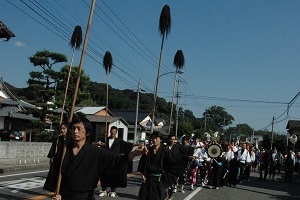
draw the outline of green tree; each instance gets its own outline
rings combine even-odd
[[[87,106],[96,105],[96,101],[95,103],[93,99],[92,100],[91,93],[88,89],[90,83],[90,79],[88,75],[86,75],[84,70],[82,70],[81,73],[76,102],[76,105],[81,106]],[[77,66],[71,68],[71,73],[69,81],[69,84],[67,92],[69,98],[66,99],[65,108],[66,110],[70,110],[72,98],[73,97],[77,79],[79,67]],[[62,77],[62,81],[60,81],[57,85],[57,89],[58,97],[56,103],[56,107],[61,107],[63,100],[64,92],[69,71],[69,66],[67,65],[62,68],[61,67],[60,73]]]
[[[67,62],[67,58],[65,55],[58,53],[54,52],[50,52],[47,50],[43,50],[45,51],[40,51],[36,52],[36,54],[30,57],[29,58],[30,62],[35,66],[33,67],[39,67],[43,70],[39,71],[34,71],[30,72],[30,77],[28,81],[29,87],[33,87],[32,89],[36,90],[43,95],[38,95],[43,97],[43,103],[47,103],[48,101],[52,101],[53,97],[54,95],[55,97],[55,88],[57,84],[61,79],[60,75],[57,71],[53,69],[55,64],[66,62]]]
[[[192,123],[187,120],[179,120],[178,123],[178,138],[179,138],[184,135],[188,136],[186,137],[191,137],[191,135],[193,132],[194,128],[192,124]]]
[[[87,91],[91,96],[91,97],[96,104],[96,105],[101,106],[105,105],[106,101],[106,97],[105,92],[106,88],[106,84],[102,83],[99,83],[90,81],[87,87]],[[111,104],[109,105],[111,108]],[[109,102],[111,103],[113,102]]]
[[[54,52],[50,52],[46,50],[42,51],[37,51],[33,56],[29,57],[30,62],[36,67],[40,67],[42,69],[39,71],[34,71],[30,72],[30,77],[28,81],[29,87],[29,93],[27,94],[27,98],[30,99],[40,107],[41,107],[42,112],[38,115],[42,121],[46,121],[50,115],[51,110],[54,106],[56,94],[56,87],[58,83],[62,78],[57,70],[54,70],[54,65],[68,61],[65,55]]]
[[[194,123],[193,121],[193,125],[195,129],[196,130],[200,130],[198,131],[204,132],[205,122],[205,118],[203,117],[201,118],[195,118]]]
[[[224,127],[228,126],[229,125],[234,121],[234,117],[225,111],[225,108],[224,108],[220,106],[213,106],[208,109],[207,108],[203,114],[203,116],[206,116],[206,123],[207,125],[206,130],[216,131],[220,132],[224,131]]]
[[[153,101],[153,95],[147,94],[140,93],[142,94],[140,94],[139,103],[139,109],[142,110],[149,110],[149,111],[151,110],[151,106]]]
[[[250,139],[253,134],[253,130],[248,124],[244,123],[245,124],[238,124],[234,127],[231,127],[226,130],[226,136],[228,139],[229,141],[230,135],[232,139],[233,139],[238,137],[240,140],[245,141],[246,139]]]

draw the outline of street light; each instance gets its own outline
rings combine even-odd
[[[165,75],[170,74],[176,74],[174,75],[179,74],[183,74],[183,71],[181,70],[176,70],[178,71],[173,71],[164,73],[159,76],[159,78]]]
[[[177,74],[181,74],[184,72],[180,70],[175,70],[177,71],[167,72],[162,74],[157,77],[157,81],[155,82],[158,82],[158,79],[163,76],[169,74],[173,74],[173,73],[175,74],[174,85],[176,84],[176,80]],[[153,127],[155,118],[154,112],[155,114],[155,107],[156,105],[153,106],[152,118],[151,121],[152,119],[152,124],[150,128],[150,135],[153,131]],[[173,89],[172,102],[172,106],[173,108],[173,103],[174,93],[175,85]],[[154,94],[154,100],[156,103],[156,94]],[[172,107],[171,111],[171,113],[173,109]],[[155,89],[156,91],[156,88]]]

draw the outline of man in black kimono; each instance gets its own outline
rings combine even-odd
[[[115,155],[117,156],[123,154],[129,153],[127,149],[128,146],[125,141],[121,139],[116,137],[117,133],[118,130],[116,126],[112,126],[110,130],[110,136],[106,139],[104,148],[108,149],[111,152]],[[107,195],[111,197],[115,197],[117,196],[116,191],[116,187],[111,187],[111,190],[108,194],[107,191],[107,187],[111,186],[110,185],[111,179],[112,178],[110,177],[114,175],[106,175],[100,178],[102,189],[99,194],[100,197],[106,196]],[[122,167],[115,164],[117,163],[114,163],[111,166],[115,168]],[[132,149],[131,147],[130,152]]]
[[[178,155],[180,152],[180,145],[176,143],[175,144],[176,138],[174,134],[169,134],[168,137],[168,143],[167,148],[172,151],[176,154]],[[174,176],[168,175],[170,176],[169,179],[170,180],[169,183],[170,184],[168,188],[168,198],[171,199],[172,197],[173,192],[175,193],[177,191],[176,186],[178,178],[178,176]],[[168,167],[173,164],[171,163],[166,165]]]
[[[138,170],[141,174],[142,178],[142,183],[141,187],[139,191],[139,200],[164,200],[167,196],[167,189],[174,179],[171,177],[178,177],[182,172],[184,162],[183,161],[187,159],[188,155],[183,155],[181,154],[177,155],[167,148],[166,148],[161,145],[162,138],[162,134],[158,132],[154,131],[151,135],[152,139],[152,145],[149,149],[147,155],[144,154],[141,158],[139,163]]]
[[[229,162],[229,169],[228,182],[229,186],[231,186],[235,187],[237,184],[238,169],[239,162],[238,161],[238,152],[236,152],[238,151],[234,152],[234,158],[232,158]]]
[[[47,157],[50,158],[50,167],[43,189],[51,192],[55,192],[57,181],[59,170],[60,165],[61,161],[62,153],[63,148],[65,139],[67,134],[67,124],[63,124],[63,122],[59,127],[59,134],[57,138],[55,138],[52,144],[48,154]]]
[[[144,146],[140,146],[138,150],[131,152],[127,155],[117,156],[114,155],[106,149],[94,146],[87,141],[87,136],[89,136],[91,130],[89,122],[84,118],[74,116],[73,120],[70,125],[71,129],[71,135],[73,140],[67,146],[66,154],[63,161],[61,173],[62,175],[60,191],[60,195],[56,195],[51,199],[58,200],[62,199],[65,200],[94,200],[94,190],[97,186],[98,181],[101,175],[112,169],[111,164],[114,162],[120,164],[118,165],[126,166],[129,160],[132,160],[136,156],[148,151]],[[119,174],[119,177],[113,181],[114,185],[109,185],[112,187],[126,187],[127,177],[126,171],[122,172],[118,171],[120,169],[116,169],[115,173]]]

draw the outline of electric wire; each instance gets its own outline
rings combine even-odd
[[[24,5],[39,17],[39,18],[33,16],[10,1],[6,1],[11,5],[48,30],[69,44],[69,39],[72,32],[71,28],[61,20],[57,16],[61,16],[63,14],[48,2],[45,3],[52,6],[46,8],[46,7],[42,5],[36,0],[29,0],[28,4],[22,0],[21,1]],[[155,58],[155,60],[148,54],[121,29],[117,25],[104,11],[98,5],[97,8],[118,28],[116,30],[110,26],[96,11],[95,15],[98,17],[117,35],[131,48],[146,61],[152,66],[156,67],[157,62],[157,58],[126,25],[113,11],[106,3],[102,1],[103,3],[117,19],[133,36],[143,47],[149,53]],[[254,100],[238,99],[224,98],[218,97],[200,96],[194,95],[187,82],[183,82],[182,86],[185,88],[184,93],[181,98],[191,99],[194,102],[196,106],[203,107],[203,104],[198,100],[207,100],[224,101],[233,102],[254,103],[271,104],[288,105],[288,108],[281,114],[275,118],[274,124],[279,123],[289,118],[288,116],[282,119],[279,119],[286,113],[291,106],[289,103],[281,102],[274,102]],[[122,76],[118,73],[114,71],[111,73],[131,88],[134,88],[135,84],[130,81],[137,82],[138,78],[139,77],[131,75],[134,73],[128,72],[132,69],[125,69],[129,71],[127,72],[120,67],[119,66],[125,65],[123,61],[129,64],[125,66],[134,66],[135,70],[133,71],[143,73],[136,67],[120,54],[116,53],[124,61],[115,60],[119,64],[114,66],[126,76]],[[99,49],[104,52],[104,49],[93,40],[92,40],[88,47],[89,52],[86,53],[90,58],[99,64],[102,65],[101,61],[99,61],[99,58],[94,58],[97,54],[100,58],[104,56],[96,49]],[[72,19],[76,18],[80,20],[77,15],[75,15],[70,12],[62,6],[63,2],[58,1],[54,0],[66,13],[70,15]],[[147,84],[144,79],[141,82],[144,88],[146,88],[150,91],[154,91],[149,86],[150,80]],[[59,14],[56,16],[54,15],[49,10],[50,9],[55,9],[55,13]],[[267,128],[273,123],[270,123],[263,128]],[[46,23],[40,22],[41,18]],[[105,44],[104,39],[100,43]],[[29,5],[29,2],[32,3],[33,6]],[[121,36],[119,32],[125,36],[126,37]],[[94,37],[99,40],[99,37]],[[130,42],[134,44],[132,46]],[[88,5],[84,2],[87,7]],[[65,17],[61,17],[65,19]]]

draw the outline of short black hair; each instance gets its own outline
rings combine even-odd
[[[182,139],[182,141],[186,140],[184,141],[189,141],[189,138],[187,136],[183,136]]]
[[[152,134],[151,135],[151,139],[158,137],[162,140],[163,138],[162,132],[161,134],[160,132],[155,130],[155,132],[154,130]]]
[[[171,133],[168,135],[168,139],[170,139],[172,137],[176,137],[175,134]]]
[[[68,124],[66,123],[61,123],[59,126],[60,129],[63,125],[64,126],[68,128]]]
[[[88,119],[87,119],[83,113],[77,113],[73,115],[73,118],[70,124],[70,126],[71,128],[74,124],[81,123],[84,125],[86,132],[86,136],[89,136],[91,132],[92,128],[91,129],[91,124]]]
[[[109,129],[112,130],[113,129],[117,130],[119,129],[115,126],[113,126]]]

